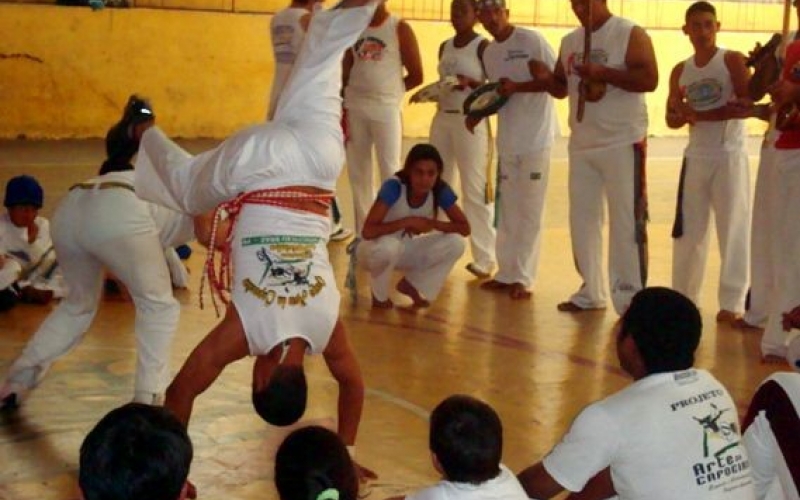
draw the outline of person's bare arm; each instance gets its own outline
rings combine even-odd
[[[609,467],[600,472],[594,477],[588,481],[583,490],[579,492],[573,493],[567,496],[567,500],[604,500],[614,497],[618,494],[614,488]]]
[[[348,339],[341,320],[337,320],[330,340],[323,354],[326,363],[332,375],[336,380],[339,386],[338,409],[338,433],[346,445],[354,445],[363,407],[364,393],[364,384],[359,365]]]
[[[436,219],[433,220],[433,229],[437,230],[444,233],[457,233],[463,236],[469,236],[470,232],[470,225],[463,211],[455,202],[454,204],[445,211],[448,217],[449,221],[444,221]]]
[[[564,491],[564,489],[547,471],[544,467],[542,461],[527,468],[518,474],[517,477],[529,498],[533,498],[541,500],[547,500]]]
[[[204,338],[192,352],[167,390],[164,406],[173,412],[178,419],[187,427],[191,416],[194,400],[210,386],[218,377],[227,365],[248,355],[249,349],[240,318],[234,306],[230,305],[223,320]]]
[[[670,76],[669,89],[666,106],[666,122],[669,127],[673,129],[677,129],[683,127],[684,125],[694,123],[695,119],[694,111],[684,102],[684,96],[679,84],[679,80],[682,73],[684,64],[679,62],[673,69]]]
[[[532,76],[538,80],[543,87],[543,90],[549,93],[556,98],[561,99],[567,96],[567,82],[564,69],[560,57],[556,61],[555,68],[551,71],[544,62],[536,60],[529,61],[529,69]]]
[[[403,20],[398,23],[397,30],[400,51],[401,61],[406,73],[404,80],[405,90],[408,91],[420,85],[423,81],[423,71],[419,47],[415,34],[409,24]]]
[[[577,65],[576,70],[581,76],[595,81],[604,82],[630,92],[651,92],[655,90],[658,84],[658,69],[651,39],[641,27],[636,26],[632,29],[625,57],[626,69],[617,69],[595,63],[588,63],[584,65]]]

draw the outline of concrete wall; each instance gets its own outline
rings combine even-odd
[[[136,92],[152,98],[159,124],[173,137],[224,137],[236,130],[263,119],[273,67],[268,36],[269,15],[138,8],[91,10],[87,8],[68,8],[49,5],[0,4],[0,138],[68,138],[101,137],[118,116],[129,94]],[[662,76],[658,90],[649,96],[652,135],[672,135],[686,132],[667,130],[663,119],[669,73],[674,64],[688,56],[692,48],[684,35],[676,31],[651,30]],[[413,21],[413,25],[424,56],[425,82],[435,81],[438,44],[453,33],[448,22]],[[412,137],[426,137],[434,108],[432,103],[404,107],[405,135]],[[745,52],[769,37],[766,33],[720,33],[719,44]],[[543,33],[556,50],[566,28],[542,28]],[[558,102],[562,133],[567,134],[565,102]],[[762,125],[754,121],[749,125],[751,133],[761,133]]]

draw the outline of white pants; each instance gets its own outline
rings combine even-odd
[[[720,151],[719,156],[702,158],[686,157],[682,174],[682,193],[683,235],[673,240],[672,286],[697,304],[707,260],[710,216],[713,209],[715,218],[721,259],[721,265],[718,289],[719,309],[742,313],[748,285],[749,253],[750,199],[748,162],[746,153],[742,151],[727,153]]]
[[[496,246],[498,270],[493,279],[505,283],[519,283],[528,288],[532,286],[536,277],[540,252],[542,218],[550,166],[550,147],[524,155],[501,155],[499,164],[497,241]]]
[[[488,203],[486,198],[487,180],[487,164],[491,159],[489,155],[489,144],[488,125],[485,120],[475,127],[474,133],[470,133],[465,126],[462,113],[447,113],[440,110],[434,117],[430,131],[430,143],[437,148],[442,157],[444,165],[443,179],[455,190],[455,177],[460,177],[461,193],[463,197],[462,205],[471,229],[470,237],[472,260],[481,270],[489,271],[495,266],[495,231],[493,227],[493,203]]]
[[[603,283],[602,260],[602,228],[604,221],[603,196],[607,201],[609,216],[609,279],[612,303],[617,313],[622,314],[627,308],[633,295],[645,286],[647,275],[647,259],[645,223],[646,217],[645,171],[644,166],[645,154],[643,144],[631,144],[601,151],[579,152],[569,152],[569,174],[570,228],[572,248],[578,271],[583,280],[583,286],[568,300],[581,308],[598,308],[606,306],[606,292]]]
[[[761,343],[762,355],[786,356],[786,334],[782,327],[782,313],[790,311],[800,304],[800,235],[800,174],[800,149],[775,151],[775,167],[777,171],[780,189],[777,199],[780,206],[777,226],[779,247],[777,251],[778,259],[775,269],[777,278],[776,283],[775,298],[772,302],[766,327]]]
[[[463,254],[465,247],[464,239],[460,234],[435,232],[430,234],[414,237],[400,237],[396,235],[387,235],[377,239],[361,241],[358,246],[357,255],[359,264],[365,267],[371,274],[371,285],[373,296],[380,301],[385,301],[389,298],[393,270],[405,271],[405,279],[410,283],[428,300],[434,300],[438,295],[447,277],[455,263]]]
[[[9,287],[18,281],[23,268],[18,261],[13,258],[7,257],[6,258],[5,262],[0,270],[0,290],[3,290]]]
[[[346,146],[346,156],[349,179],[353,195],[355,226],[356,233],[360,235],[366,217],[375,199],[376,189],[373,177],[373,161],[372,152],[374,147],[377,157],[381,183],[393,175],[401,168],[402,118],[399,105],[347,106],[347,124],[349,136]]]
[[[12,365],[3,392],[30,390],[39,382],[51,363],[78,344],[88,329],[97,311],[101,294],[104,267],[124,283],[132,297],[136,310],[134,327],[137,343],[137,361],[134,391],[154,395],[163,393],[170,379],[169,365],[170,349],[179,318],[180,307],[173,295],[168,271],[158,233],[145,204],[126,189],[75,189],[68,194],[53,216],[52,235],[64,279],[69,287],[68,294],[42,324],[26,346],[22,354]],[[149,217],[153,230],[145,229]],[[101,212],[106,217],[96,217]]]
[[[775,152],[774,145],[765,143],[761,149],[752,213],[750,256],[751,275],[750,297],[749,306],[743,318],[750,325],[764,327],[767,321],[769,305],[775,300],[776,273],[775,268],[778,261],[779,241],[779,228],[777,224],[780,206],[778,195],[780,189],[779,178],[775,164]]]

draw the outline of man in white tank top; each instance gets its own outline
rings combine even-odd
[[[359,235],[375,196],[372,155],[373,146],[377,156],[381,184],[400,169],[402,134],[402,102],[404,94],[422,83],[423,75],[420,53],[416,38],[409,24],[388,12],[385,3],[381,3],[370,24],[352,48],[346,52],[343,64],[344,100],[347,136],[346,155],[348,174],[353,195],[355,223],[355,230]]]
[[[694,49],[694,55],[675,66],[671,74],[666,116],[668,127],[676,129],[688,124],[690,128],[679,188],[676,216],[672,234],[674,239],[673,250],[672,286],[698,303],[708,248],[709,215],[713,210],[721,254],[721,266],[718,292],[719,310],[716,321],[732,324],[743,312],[748,283],[750,202],[749,175],[743,118],[751,116],[752,106],[748,90],[749,73],[743,54],[716,47],[716,34],[720,27],[714,6],[705,1],[697,1],[687,8],[683,30],[689,37]]]
[[[645,144],[648,120],[644,93],[654,91],[658,82],[658,71],[652,43],[645,31],[628,20],[612,15],[605,0],[572,1],[572,9],[582,26],[563,37],[559,58],[553,75],[544,68],[537,68],[540,78],[549,80],[549,92],[557,98],[569,97],[570,110],[569,173],[570,228],[574,258],[583,284],[568,300],[557,305],[560,311],[573,312],[605,308],[607,295],[603,282],[602,257],[602,227],[604,219],[604,196],[607,200],[609,221],[609,267],[608,274],[612,303],[618,314],[624,311],[633,295],[645,285],[648,265],[646,228],[647,210],[645,187]],[[578,120],[578,111],[581,107],[580,90],[583,78],[602,89],[597,98],[585,101],[583,120]],[[589,22],[589,1],[593,12],[591,22],[592,42],[589,57],[584,58],[585,27]]]
[[[531,74],[532,64],[544,65],[551,71],[555,62],[555,55],[541,33],[509,24],[509,13],[503,0],[482,0],[477,3],[479,20],[494,39],[484,51],[483,61],[489,81],[501,82],[500,92],[510,99],[499,111],[497,145],[499,160],[497,235],[496,249],[498,270],[494,278],[481,284],[482,289],[505,291],[514,299],[529,299],[536,276],[541,242],[541,223],[545,194],[549,178],[550,153],[556,130],[554,100],[547,94],[545,85]],[[473,131],[478,119],[466,117],[467,128]]]
[[[440,81],[448,77],[456,77],[460,83],[454,88],[446,87],[442,89],[437,105],[437,111],[431,124],[430,141],[440,152],[444,163],[443,179],[456,190],[455,178],[459,177],[464,210],[471,228],[470,236],[472,260],[467,266],[467,270],[479,278],[488,278],[495,265],[495,231],[493,227],[493,193],[489,191],[492,184],[487,163],[491,160],[488,121],[482,122],[470,133],[464,125],[463,104],[469,94],[486,80],[481,56],[489,42],[473,30],[477,21],[476,12],[472,0],[453,0],[450,7],[450,20],[456,32],[455,36],[440,44],[438,70]]]

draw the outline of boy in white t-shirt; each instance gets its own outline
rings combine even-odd
[[[501,464],[502,448],[502,426],[499,415],[487,404],[468,395],[453,395],[441,402],[431,414],[429,444],[433,466],[444,478],[437,484],[406,496],[405,500],[487,500],[492,499],[515,500],[528,500],[527,495],[511,471]]]
[[[621,367],[634,379],[634,383],[619,392],[586,407],[576,418],[567,433],[542,461],[522,471],[518,476],[529,497],[551,498],[566,489],[580,494],[579,498],[609,498],[616,493],[621,500],[751,500],[754,495],[749,459],[741,438],[736,407],[727,390],[707,371],[692,368],[702,329],[702,322],[698,309],[689,299],[677,292],[666,288],[645,288],[636,294],[617,326],[617,351]]]

